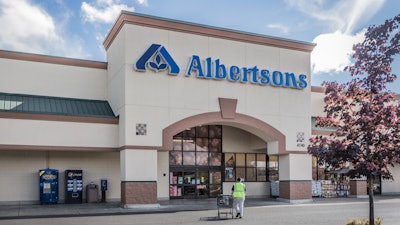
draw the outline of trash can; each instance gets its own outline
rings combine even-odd
[[[88,184],[86,187],[86,197],[87,203],[97,203],[98,201],[98,185],[94,184]]]

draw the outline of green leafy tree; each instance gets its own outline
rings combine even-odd
[[[317,158],[320,165],[325,164],[333,168],[338,169],[345,167],[348,161],[351,165],[351,169],[347,175],[353,178],[367,177],[369,188],[369,202],[370,207],[369,224],[373,225],[374,221],[373,177],[382,177],[382,179],[394,179],[390,170],[395,164],[400,162],[400,112],[399,103],[394,93],[387,90],[387,84],[396,80],[396,75],[392,73],[391,66],[395,56],[400,52],[400,34],[399,30],[400,14],[378,26],[370,26],[366,31],[364,41],[353,46],[354,54],[352,55],[354,64],[345,68],[351,74],[352,78],[350,82],[343,84],[335,82],[324,82],[325,92],[325,107],[326,117],[318,117],[316,121],[318,126],[333,126],[338,128],[328,136],[318,136],[311,138],[308,152]]]

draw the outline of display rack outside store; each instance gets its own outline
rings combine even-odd
[[[312,193],[313,197],[321,197],[328,198],[341,197],[345,197],[349,196],[350,190],[350,186],[348,181],[346,180],[338,180],[340,181],[333,180],[335,181],[329,180],[321,180],[317,181],[312,181]]]

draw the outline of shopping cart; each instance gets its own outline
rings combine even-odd
[[[218,215],[218,219],[228,219],[228,215],[231,215],[231,218],[233,218],[233,197],[230,195],[218,195],[217,198]],[[221,216],[224,215],[224,217]]]

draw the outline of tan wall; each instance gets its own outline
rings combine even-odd
[[[107,200],[116,201],[120,201],[120,189],[119,152],[55,152],[33,151],[0,151],[0,187],[0,204],[9,204],[21,202],[26,202],[39,203],[39,179],[38,170],[48,168],[59,169],[59,198],[62,203],[65,198],[65,178],[64,171],[67,169],[83,169],[83,179],[85,188],[92,180],[95,184],[100,185],[100,179],[104,178],[108,180]],[[85,190],[82,198],[86,199]],[[99,199],[101,193],[99,189]]]
[[[160,200],[164,200],[169,199],[169,152],[167,151],[159,151],[157,155],[157,159],[158,163],[157,168],[158,166],[158,171],[157,190],[157,198]]]
[[[223,126],[223,152],[239,152],[244,153],[242,152],[251,153],[249,152],[262,153],[262,152],[266,153],[267,145],[265,142],[256,136],[243,130],[228,126]]]
[[[119,112],[121,122],[120,133],[120,145],[149,146],[162,146],[162,130],[169,125],[185,118],[207,112],[220,111],[218,97],[238,99],[237,112],[260,119],[286,134],[286,148],[289,150],[306,151],[306,147],[299,147],[296,142],[296,132],[304,132],[308,141],[311,132],[310,113],[310,53],[268,46],[165,30],[130,24],[125,24],[107,50],[110,70],[109,79],[114,83],[110,83],[108,92],[113,94],[112,99],[125,99],[125,102],[111,103],[114,112]],[[200,79],[194,74],[189,77],[185,75],[189,60],[192,55],[198,55],[202,60],[211,56],[213,60],[220,59],[223,64],[227,66],[251,67],[256,66],[274,71],[291,72],[297,74],[307,74],[309,86],[303,90],[289,88],[255,85],[250,83],[246,83]],[[153,43],[161,44],[165,47],[180,67],[180,75],[173,76],[164,71],[157,73],[151,70],[140,72],[134,70],[133,65]],[[134,128],[137,123],[147,123],[148,133],[144,136],[136,136]],[[120,92],[121,87],[126,93]]]
[[[400,175],[400,167],[399,165],[395,165],[395,167],[389,167],[390,170],[394,178],[394,180],[382,180],[382,184],[381,186],[382,190],[382,194],[400,194],[400,179],[399,181]]]
[[[74,66],[35,62],[20,60],[16,60],[0,58],[0,66],[1,70],[0,83],[0,91],[8,93],[13,93],[37,95],[52,96],[77,98],[86,99],[91,99],[106,100],[107,70]]]
[[[244,182],[246,186],[246,197],[251,198],[259,198],[270,197],[270,182]],[[223,185],[223,194],[226,195],[230,195],[234,182],[224,182]]]
[[[326,115],[327,114],[323,111],[325,105],[324,100],[325,94],[322,92],[318,91],[314,91],[312,92],[311,93],[311,116],[321,116],[325,117]]]
[[[28,145],[51,146],[65,146],[88,147],[118,147],[118,125],[116,124],[79,123],[71,122],[61,122],[37,120],[4,119],[0,118],[0,139],[0,144],[11,145]]]

